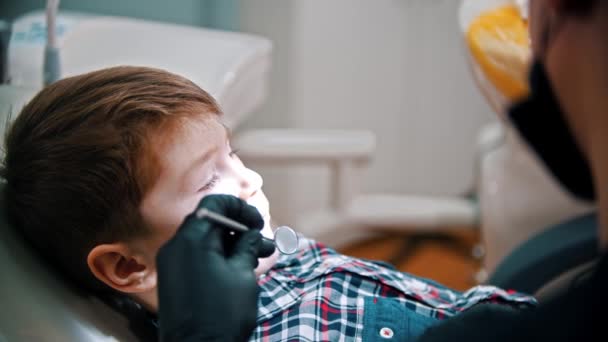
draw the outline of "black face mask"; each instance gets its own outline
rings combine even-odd
[[[510,119],[520,134],[542,160],[549,170],[565,188],[575,196],[585,200],[595,200],[595,194],[591,174],[588,162],[577,145],[573,136],[566,122],[542,63],[536,61],[530,73],[530,83],[531,93],[529,98],[511,108],[509,112]]]

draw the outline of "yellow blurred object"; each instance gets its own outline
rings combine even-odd
[[[467,41],[472,55],[489,81],[509,100],[515,101],[528,94],[527,77],[531,53],[527,21],[522,18],[518,9],[515,5],[507,5],[483,13],[473,20],[469,27],[467,35]]]

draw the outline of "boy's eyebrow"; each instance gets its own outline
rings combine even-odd
[[[203,165],[209,160],[211,156],[219,150],[219,146],[214,146],[206,151],[199,157],[193,162],[192,162],[188,168],[183,174],[183,184],[182,185],[184,189],[188,189],[190,175],[198,166]],[[226,137],[226,141],[228,142],[230,138],[231,134],[231,130],[226,126],[222,124],[225,129]]]
[[[213,147],[209,149],[199,157],[189,166],[187,172],[186,170],[185,175],[189,175],[197,166],[205,164],[212,155],[218,151],[218,146],[213,146]]]
[[[226,136],[226,141],[230,141],[232,137],[232,131],[229,127],[224,124],[221,125],[225,128]]]

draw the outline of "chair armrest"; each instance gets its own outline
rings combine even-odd
[[[359,130],[316,130],[294,129],[262,129],[247,131],[237,136],[232,142],[233,146],[239,150],[239,154],[244,158],[257,161],[317,162],[346,161],[368,161],[375,149],[376,143],[375,135],[371,131]]]
[[[376,145],[375,135],[371,131],[361,130],[328,130],[282,129],[264,129],[247,131],[237,136],[232,143],[235,148],[239,150],[239,156],[246,160],[254,162],[279,163],[291,165],[295,163],[322,163],[330,166],[331,176],[330,205],[335,210],[343,210],[356,196],[358,191],[357,186],[360,176],[359,172],[369,161]]]

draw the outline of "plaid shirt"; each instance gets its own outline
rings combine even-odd
[[[535,305],[535,300],[531,297],[489,286],[477,286],[465,292],[451,290],[431,281],[400,272],[388,265],[345,256],[312,240],[301,238],[300,253],[290,256],[282,256],[271,270],[259,278],[261,288],[257,326],[251,337],[252,341],[365,341],[393,339],[401,341],[415,338],[436,321],[449,317],[482,302],[502,303],[516,307],[525,307]]]

